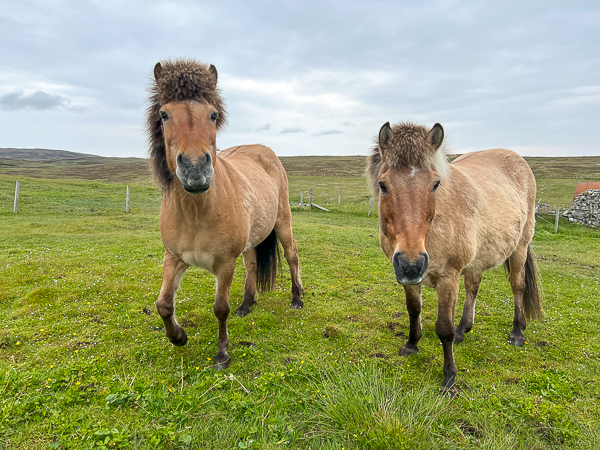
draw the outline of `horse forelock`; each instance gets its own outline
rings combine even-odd
[[[393,168],[399,169],[409,167],[420,170],[435,168],[443,182],[450,174],[450,167],[446,151],[446,144],[442,143],[441,148],[435,149],[429,141],[429,130],[424,126],[411,123],[400,123],[392,126],[392,138],[386,147],[380,150],[378,138],[375,139],[375,145],[368,160],[367,169],[367,177],[370,181],[372,191],[378,194],[377,178],[383,163]]]
[[[163,189],[168,189],[173,181],[173,175],[168,167],[162,125],[159,114],[160,106],[171,102],[192,100],[213,105],[217,111],[218,115],[216,123],[217,132],[227,123],[227,112],[216,81],[209,69],[209,65],[190,59],[175,59],[173,60],[161,61],[162,71],[158,82],[153,76],[148,89],[149,95],[149,105],[146,112],[146,130],[149,146],[149,154],[154,174],[157,180]]]

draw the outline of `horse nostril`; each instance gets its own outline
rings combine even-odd
[[[191,162],[188,157],[184,157],[183,153],[178,153],[176,159],[177,166],[181,168],[182,169],[187,169]]]

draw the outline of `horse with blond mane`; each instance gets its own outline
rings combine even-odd
[[[217,344],[218,350],[214,360],[215,368],[222,369],[229,366],[227,321],[230,312],[229,295],[238,255],[242,254],[246,271],[245,291],[242,303],[236,311],[237,316],[247,315],[255,301],[257,290],[270,290],[275,282],[279,256],[279,240],[290,268],[292,287],[291,308],[303,307],[298,254],[292,231],[286,172],[276,155],[268,148],[261,145],[246,145],[229,148],[217,153],[216,135],[226,122],[226,111],[217,84],[217,68],[191,60],[180,59],[160,62],[154,68],[154,78],[150,88],[150,103],[146,116],[153,172],[163,191],[160,219],[160,232],[165,249],[162,286],[156,305],[164,324],[167,337],[176,346],[186,345],[187,335],[174,316],[174,298],[184,273],[190,265],[206,269],[216,277],[216,298],[212,309],[218,321],[219,334]]]
[[[531,242],[534,234],[536,185],[532,171],[524,159],[510,150],[496,149],[465,154],[449,164],[443,145],[444,131],[439,123],[429,130],[423,126],[403,122],[392,127],[388,122],[381,127],[376,144],[368,160],[367,174],[374,194],[379,196],[380,245],[392,265],[396,279],[404,288],[410,323],[409,337],[401,352],[404,357],[418,352],[417,344],[422,335],[421,316],[421,284],[435,288],[438,295],[438,314],[435,329],[443,348],[444,359],[442,388],[454,392],[457,369],[454,359],[453,344],[461,342],[474,323],[476,298],[483,272],[505,263],[514,297],[514,317],[509,342],[518,347],[525,345],[526,318],[541,318],[541,310],[536,268],[531,249]],[[461,274],[464,278],[466,297],[459,325],[455,329],[454,318]]]

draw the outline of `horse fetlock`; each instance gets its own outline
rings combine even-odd
[[[174,307],[171,302],[171,304],[167,304],[166,302],[162,301],[160,299],[156,302],[156,306],[158,314],[164,319],[172,317],[174,313]]]

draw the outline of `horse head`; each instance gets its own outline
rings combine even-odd
[[[381,234],[386,238],[389,245],[386,254],[392,263],[397,281],[402,285],[420,284],[429,265],[429,257],[425,244],[435,214],[436,192],[448,169],[446,156],[442,146],[444,132],[441,125],[435,124],[431,130],[412,124],[404,124],[396,125],[392,128],[388,122],[381,127],[378,137],[378,145],[374,150],[369,163],[369,174],[374,190],[379,193],[379,218]]]
[[[218,76],[216,68],[189,60],[177,60],[157,63],[154,69],[154,83],[151,87],[151,105],[148,111],[148,128],[151,144],[151,157],[156,175],[164,189],[169,189],[178,179],[185,191],[191,194],[202,194],[210,188],[217,156],[216,137],[217,132],[226,121],[226,113],[216,85]]]

